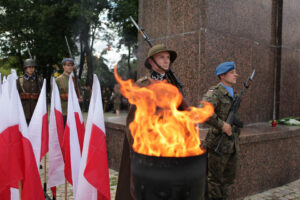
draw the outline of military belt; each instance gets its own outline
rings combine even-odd
[[[20,93],[20,96],[22,100],[31,100],[29,99],[37,100],[39,96],[39,93]]]
[[[68,99],[68,94],[61,94],[60,96],[62,100],[67,101]]]

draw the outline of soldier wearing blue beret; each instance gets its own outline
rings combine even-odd
[[[220,83],[210,88],[203,98],[203,100],[211,103],[214,107],[215,114],[206,122],[211,127],[208,132],[205,140],[203,143],[203,147],[207,149],[208,155],[208,195],[209,199],[216,200],[227,199],[228,195],[228,186],[233,184],[235,178],[237,162],[237,157],[239,150],[239,136],[240,132],[239,127],[225,123],[232,104],[237,96],[234,91],[233,86],[236,82],[238,75],[236,71],[236,67],[234,62],[222,62],[216,69],[216,74],[220,80]],[[223,133],[227,135],[224,139],[220,150],[222,154],[218,154],[214,151]],[[236,118],[239,118],[237,114]]]

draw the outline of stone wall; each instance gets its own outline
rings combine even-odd
[[[268,123],[260,123],[249,125],[242,129],[240,139],[240,151],[238,163],[236,179],[234,184],[230,189],[230,199],[237,199],[288,183],[295,180],[300,177],[300,128],[298,127],[278,126],[273,129]],[[116,119],[112,117],[106,120],[107,147],[108,151],[109,168],[119,171],[124,138],[125,134],[125,120],[121,123],[115,123]],[[199,136],[203,139],[208,131],[202,129]]]
[[[254,69],[256,70],[254,81],[250,89],[245,93],[241,107],[242,119],[247,123],[265,121],[272,119],[274,99],[274,85],[280,85],[275,90],[278,94],[277,102],[279,110],[278,114],[280,117],[300,115],[299,93],[300,77],[300,55],[299,51],[300,37],[299,33],[300,29],[299,14],[296,9],[300,7],[300,0],[283,1],[281,18],[282,26],[281,34],[282,42],[277,45],[275,40],[276,20],[276,0],[270,0],[191,0],[187,1],[179,0],[139,0],[139,25],[144,28],[154,44],[163,43],[178,53],[178,57],[173,66],[176,75],[184,85],[184,92],[186,97],[192,105],[196,106],[210,86],[218,83],[218,79],[215,75],[215,69],[219,63],[226,61],[235,61],[240,75],[236,88],[238,92],[243,87],[243,83]],[[145,75],[147,70],[142,66],[149,47],[139,34],[138,59],[138,76]],[[276,66],[275,60],[279,60],[279,80],[274,79]]]

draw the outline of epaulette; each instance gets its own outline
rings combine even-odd
[[[141,87],[143,87],[149,85],[151,82],[149,77],[147,76],[143,76],[145,77],[142,77],[136,81],[136,84]]]

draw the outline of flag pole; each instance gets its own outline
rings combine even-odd
[[[22,182],[20,181],[18,182],[19,190],[19,200],[22,200]]]
[[[47,154],[45,154],[44,159],[44,192],[46,196],[47,190],[47,186],[46,173],[47,173],[46,166]]]
[[[67,180],[65,178],[65,200],[67,200]]]

